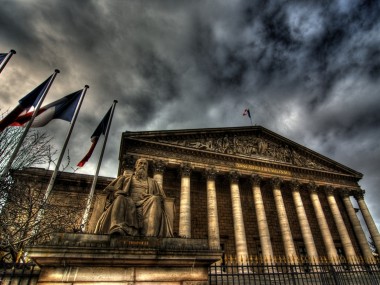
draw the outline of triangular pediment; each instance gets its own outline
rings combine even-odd
[[[174,148],[186,149],[194,151],[211,153],[222,156],[226,155],[248,160],[279,164],[292,167],[336,173],[352,176],[360,178],[361,174],[343,165],[290,140],[260,126],[252,127],[227,128],[209,129],[183,130],[151,132],[125,133],[123,134],[130,139],[170,146]]]

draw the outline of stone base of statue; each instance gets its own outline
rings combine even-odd
[[[221,251],[209,249],[207,239],[202,239],[131,237],[125,237],[105,235],[81,234],[55,234],[47,245],[35,246],[29,249],[29,257],[41,267],[41,273],[37,284],[150,284],[203,285],[208,284],[208,267],[221,258]]]

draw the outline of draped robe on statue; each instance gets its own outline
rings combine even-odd
[[[164,200],[166,196],[159,184],[153,179],[149,178],[141,180],[136,179],[134,175],[128,176],[122,175],[114,180],[105,190],[111,191],[110,196],[115,196],[115,198],[106,210],[102,214],[96,226],[95,233],[108,234],[116,234],[132,236],[138,236],[173,237],[172,223],[165,205]]]

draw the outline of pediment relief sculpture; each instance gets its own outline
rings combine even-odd
[[[254,158],[266,159],[268,160],[291,164],[296,166],[329,171],[334,171],[334,169],[320,163],[316,158],[306,156],[293,147],[288,145],[272,141],[268,139],[252,135],[239,136],[226,134],[226,135],[219,137],[212,137],[204,136],[197,138],[174,140],[157,138],[157,141],[161,143],[202,150],[225,154]]]

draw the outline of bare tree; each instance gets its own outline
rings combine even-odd
[[[55,153],[52,149],[51,145],[52,137],[42,132],[34,130],[30,130],[23,144],[12,165],[12,169],[20,169],[31,166],[44,164],[52,162],[52,158]],[[9,127],[0,133],[0,173],[2,173],[20,138],[24,129],[19,127]]]
[[[51,199],[44,201],[46,186],[49,176],[44,179],[33,179],[33,177],[22,177],[23,169],[33,166],[43,165],[45,166],[54,163],[53,158],[55,152],[51,145],[52,137],[43,132],[34,130],[30,130],[13,164],[9,176],[0,179],[0,260],[6,262],[17,262],[22,261],[25,247],[36,242],[40,242],[47,238],[51,232],[56,232],[67,231],[75,222],[77,211],[74,205],[59,207],[60,201],[55,201]],[[22,133],[23,128],[11,127],[0,133],[0,171],[2,172],[18,140]],[[38,212],[42,209],[45,213],[43,220],[37,218]]]
[[[22,261],[23,256],[23,252],[27,246],[37,243],[42,243],[49,239],[51,233],[72,231],[74,225],[79,223],[78,213],[80,213],[83,207],[79,203],[80,199],[77,197],[72,197],[69,201],[79,201],[76,205],[72,203],[66,206],[65,201],[61,201],[52,197],[45,204],[44,197],[48,179],[50,173],[46,172],[45,179],[37,178],[31,179],[24,175],[23,171],[17,171],[13,173],[14,182],[8,194],[7,201],[0,216],[0,226],[1,230],[0,239],[0,250],[3,251],[3,260],[10,262],[17,262]],[[37,218],[41,208],[44,212],[43,219]],[[73,196],[78,195],[73,192]]]

